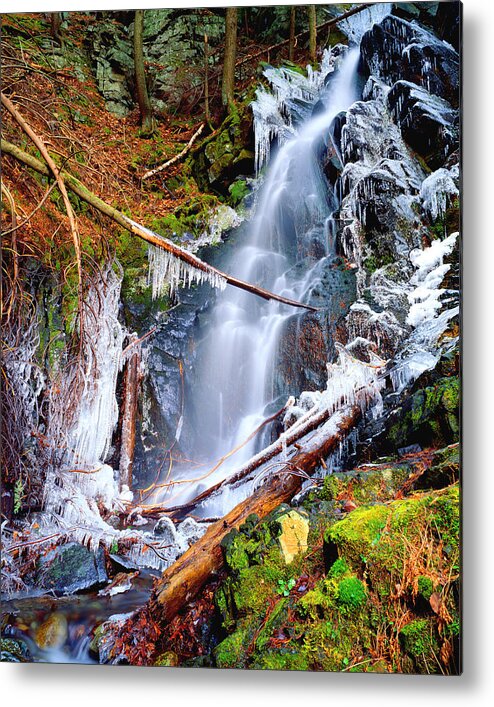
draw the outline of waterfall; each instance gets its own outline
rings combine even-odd
[[[260,188],[254,217],[246,234],[224,269],[233,275],[293,299],[310,301],[312,289],[317,286],[322,258],[311,255],[316,243],[323,260],[333,256],[330,222],[338,203],[323,173],[317,149],[328,136],[331,123],[337,114],[345,110],[359,97],[356,78],[359,59],[359,48],[350,48],[341,62],[333,80],[325,88],[323,78],[333,68],[330,53],[326,54],[321,71],[295,80],[290,71],[276,74],[277,111],[294,89],[295,96],[305,95],[322,101],[325,108],[296,128],[291,126],[285,130],[277,151],[272,158]],[[210,327],[203,341],[199,342],[196,375],[201,384],[193,393],[193,409],[186,412],[200,423],[197,447],[209,452],[210,464],[241,445],[266,416],[266,408],[276,397],[273,378],[276,367],[280,335],[289,319],[294,316],[293,310],[277,303],[260,301],[247,293],[229,288],[217,296]],[[255,453],[261,443],[270,441],[264,435],[253,439],[242,447],[208,479],[208,485],[221,480]],[[264,113],[266,105],[265,92],[261,92],[253,106],[257,129],[264,136],[256,142],[263,155],[256,156],[258,165],[266,158],[265,137],[269,116]],[[189,484],[179,497],[178,503],[198,492],[197,485]],[[176,472],[174,480],[194,477],[189,470]],[[174,492],[160,493],[159,499],[166,502],[169,495],[177,502],[176,487]],[[272,115],[274,105],[268,104],[268,112]]]

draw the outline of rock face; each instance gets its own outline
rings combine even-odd
[[[95,587],[107,582],[108,578],[105,567],[103,548],[94,553],[83,546],[73,542],[56,548],[40,559],[35,582],[37,588],[48,591],[52,590],[58,595],[71,594]]]
[[[428,92],[453,102],[457,108],[459,96],[459,59],[457,51],[450,45],[422,27],[395,16],[388,16],[380,24],[376,24],[364,36],[361,43],[361,55],[368,74],[382,80],[389,85],[399,80],[407,80],[425,88]]]
[[[227,195],[229,186],[239,175],[250,175],[254,171],[253,132],[253,118],[247,101],[238,105],[225,120],[218,130],[209,139],[204,142],[199,151],[194,154],[191,164],[194,176],[199,187],[205,191],[213,190],[220,194]]]
[[[208,34],[209,41],[213,49],[224,31],[224,20],[219,16],[200,9],[189,9],[186,15],[180,10],[170,8],[144,13],[144,57],[147,65],[149,90],[152,102],[158,110],[178,108],[183,103],[194,99],[195,90],[200,89],[202,79],[201,74],[204,62],[203,47],[204,33]],[[100,91],[104,98],[110,111],[120,116],[126,116],[134,105],[132,99],[134,83],[133,44],[133,13],[124,13],[123,22],[114,19],[114,12],[88,28],[87,45]]]
[[[404,81],[397,81],[388,94],[388,105],[393,117],[401,129],[403,137],[410,146],[424,158],[426,162],[433,170],[444,164],[444,156],[455,150],[458,142],[458,114],[447,101],[414,84]]]

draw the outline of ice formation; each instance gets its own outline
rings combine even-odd
[[[69,444],[73,452],[71,462],[76,468],[89,468],[105,459],[110,447],[112,435],[118,419],[118,407],[116,397],[117,376],[121,367],[121,357],[125,332],[118,318],[119,314],[121,281],[122,273],[117,274],[111,266],[101,277],[101,287],[93,286],[89,288],[87,297],[83,305],[85,346],[87,353],[84,386],[77,421],[69,436]]]
[[[285,67],[275,69],[270,66],[264,71],[264,75],[270,83],[271,91],[261,87],[256,92],[256,99],[251,105],[254,118],[255,144],[255,165],[256,175],[260,172],[263,166],[269,161],[272,142],[275,138],[280,146],[295,134],[288,103],[297,100],[305,102],[311,107],[324,88],[324,80],[328,74],[334,71],[340,56],[330,50],[325,50],[319,70],[315,71],[308,65],[307,70],[307,77]]]
[[[338,22],[338,27],[349,39],[352,43],[359,44],[363,36],[373,25],[382,21],[385,17],[391,13],[393,7],[393,3],[376,3],[350,17]]]
[[[453,233],[447,239],[434,241],[429,248],[412,251],[410,258],[416,270],[410,281],[410,289],[408,296],[410,307],[407,318],[407,323],[413,330],[403,345],[391,368],[390,375],[394,388],[399,392],[416,379],[421,373],[434,367],[443,351],[456,343],[456,339],[440,342],[441,337],[448,327],[450,320],[459,315],[459,307],[452,301],[453,306],[444,309],[444,298],[446,291],[440,285],[451,267],[443,261],[453,250],[459,237],[459,233]]]
[[[433,221],[444,215],[449,204],[453,199],[459,195],[459,191],[457,186],[458,176],[458,164],[451,170],[440,168],[427,177],[422,184],[420,192],[420,198],[424,211],[429,214]]]
[[[169,289],[171,294],[180,286],[190,287],[194,283],[201,284],[205,281],[215,288],[224,289],[227,283],[226,279],[219,273],[197,259],[197,265],[190,264],[176,257],[173,253],[153,245],[148,245],[149,268],[148,275],[148,283],[152,288],[152,299],[162,296]]]

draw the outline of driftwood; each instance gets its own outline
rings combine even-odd
[[[240,59],[236,63],[236,67],[251,61],[265,54],[276,50],[288,45],[292,42],[296,45],[299,39],[309,36],[311,30],[306,30],[294,36],[279,42]],[[373,3],[365,3],[337,17],[327,21],[321,24],[316,27],[316,34],[335,25],[339,22],[354,15],[371,6]]]
[[[312,311],[318,311],[315,307],[286,298],[231,276],[204,262],[191,253],[149,229],[135,222],[88,190],[81,182],[70,174],[62,170],[60,174],[63,178],[66,186],[83,200],[130,232],[149,243],[171,253],[174,257],[191,266],[208,274],[224,279],[229,284],[267,300],[277,301],[283,304]],[[46,165],[37,159],[6,140],[1,139],[0,146],[2,152],[11,156],[41,174],[50,177],[50,171]]]
[[[183,157],[185,156],[192,146],[195,141],[200,135],[205,127],[205,123],[202,123],[198,129],[193,135],[184,149],[175,156],[166,162],[159,166],[145,173],[142,177],[143,181],[163,171],[177,162]]]
[[[210,526],[204,535],[181,556],[174,564],[167,568],[155,585],[151,598],[147,607],[153,619],[159,622],[168,622],[183,608],[185,604],[194,598],[212,575],[220,570],[223,564],[221,541],[230,530],[239,528],[252,513],[263,519],[282,503],[289,501],[299,491],[305,476],[310,476],[321,463],[339,444],[354,427],[361,417],[361,410],[359,406],[353,406],[337,412],[319,429],[307,443],[304,449],[288,462],[282,471],[270,476],[265,483],[248,498],[239,504],[223,518]]]

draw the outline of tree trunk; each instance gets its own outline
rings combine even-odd
[[[237,8],[233,7],[226,8],[225,31],[225,43],[222,84],[222,102],[224,106],[230,107],[234,101],[235,73],[237,32]]]
[[[209,94],[209,55],[208,40],[208,36],[205,32],[204,37],[204,70],[205,74],[204,81],[204,92],[205,114],[205,119],[207,124],[210,125],[210,117]]]
[[[134,53],[134,63],[137,98],[141,116],[141,126],[143,135],[148,136],[154,132],[155,126],[151,105],[147,88],[143,50],[143,28],[144,10],[136,10],[134,22],[134,39],[133,43]]]
[[[50,12],[51,18],[51,30],[52,38],[61,45],[62,43],[61,32],[62,16],[60,12]]]
[[[132,489],[132,473],[136,436],[136,424],[138,401],[138,396],[140,380],[140,365],[141,361],[140,352],[140,347],[137,346],[127,361],[124,374],[123,387],[122,419],[121,434],[121,444],[119,472],[120,491],[125,484],[129,489]]]
[[[295,41],[296,19],[296,6],[292,5],[290,9],[290,15],[289,38],[289,60],[292,61],[294,60],[295,46]]]
[[[155,621],[167,623],[191,600],[196,596],[212,575],[220,570],[223,564],[221,541],[230,530],[239,528],[252,513],[262,519],[282,503],[287,502],[299,491],[304,479],[298,472],[303,471],[310,476],[320,464],[339,444],[353,428],[362,415],[358,405],[336,412],[309,441],[304,449],[285,465],[285,473],[274,473],[266,483],[219,521],[213,523],[199,540],[171,566],[167,568],[156,584],[148,606],[151,616]]]
[[[204,262],[191,253],[176,245],[167,239],[135,222],[88,190],[80,181],[65,171],[58,173],[68,188],[86,202],[130,232],[149,243],[165,250],[183,262],[206,273],[214,275],[224,279],[227,283],[238,288],[256,295],[266,300],[273,300],[287,305],[312,311],[318,311],[316,307],[298,302],[273,293],[229,275]],[[50,171],[46,165],[6,140],[1,139],[0,144],[1,151],[8,154],[39,173],[50,177]]]
[[[309,50],[310,60],[312,64],[315,64],[317,60],[317,29],[316,8],[315,4],[308,6],[309,32]]]
[[[320,32],[321,30],[328,29],[334,26],[339,22],[356,14],[371,6],[374,3],[365,3],[348,11],[337,17],[327,21],[316,27],[317,32]],[[277,50],[289,44],[290,39],[286,39],[241,58],[236,64],[236,66],[240,66],[270,52]],[[305,30],[294,37],[296,41],[305,37],[309,34],[309,30]]]

